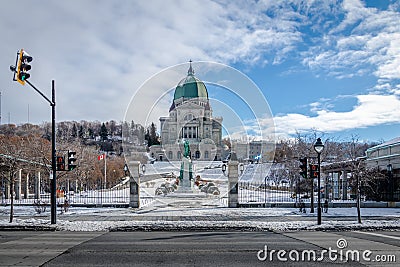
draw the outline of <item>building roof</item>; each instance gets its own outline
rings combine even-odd
[[[395,145],[400,145],[400,137],[397,137],[393,139],[376,146],[370,148],[366,151],[372,151],[382,148]]]
[[[188,75],[179,82],[175,90],[174,97],[174,101],[183,97],[184,99],[189,98],[197,98],[199,97],[208,99],[208,92],[206,87],[204,83],[194,76],[194,72],[190,60],[190,66],[188,71]]]

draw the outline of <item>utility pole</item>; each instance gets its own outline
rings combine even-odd
[[[56,133],[55,124],[55,105],[56,107],[55,98],[55,82],[56,81],[52,80],[52,99],[51,103],[49,100],[49,102],[52,108],[52,173],[53,178],[51,182],[51,224],[56,224],[56,187],[57,189],[56,180],[56,138],[55,131]]]
[[[2,111],[1,113],[2,107],[2,94],[0,90],[0,125],[1,125]]]
[[[56,224],[56,188],[57,190],[56,181],[56,170],[57,172],[56,165],[56,138],[55,131],[56,133],[55,124],[55,105],[56,107],[55,98],[55,80],[52,80],[52,100],[50,100],[39,90],[28,80],[24,80],[36,91],[50,104],[52,111],[52,139],[52,162],[51,189],[51,224]]]

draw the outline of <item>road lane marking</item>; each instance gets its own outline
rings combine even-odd
[[[377,233],[367,232],[359,231],[355,231],[353,232],[358,233],[370,235],[381,237],[393,239],[400,240],[400,237],[394,236],[390,236]]]

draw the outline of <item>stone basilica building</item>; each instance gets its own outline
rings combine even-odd
[[[150,147],[150,153],[153,158],[160,161],[181,161],[183,153],[183,144],[185,140],[189,140],[192,160],[201,160],[208,161],[221,159],[222,137],[222,117],[214,117],[208,96],[208,92],[205,84],[194,75],[194,71],[190,61],[190,66],[186,77],[181,80],[175,88],[174,97],[170,108],[168,117],[160,117],[161,141],[161,145],[154,146]]]

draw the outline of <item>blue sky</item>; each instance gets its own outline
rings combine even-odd
[[[268,102],[275,121],[277,136],[289,137],[298,132],[306,133],[315,130],[324,134],[345,139],[354,134],[367,141],[388,140],[399,136],[400,108],[400,5],[398,1],[363,1],[355,0],[333,1],[193,1],[90,1],[86,0],[60,1],[22,1],[3,1],[0,13],[0,60],[3,70],[0,74],[0,90],[2,94],[1,123],[22,123],[26,122],[39,123],[50,120],[50,108],[33,90],[13,82],[8,66],[14,63],[17,49],[24,48],[34,57],[31,81],[49,95],[51,79],[56,79],[57,97],[57,120],[122,120],[132,95],[150,77],[166,68],[192,60],[217,62],[231,66],[246,74],[260,88]],[[27,11],[25,20],[17,18],[23,6]]]

